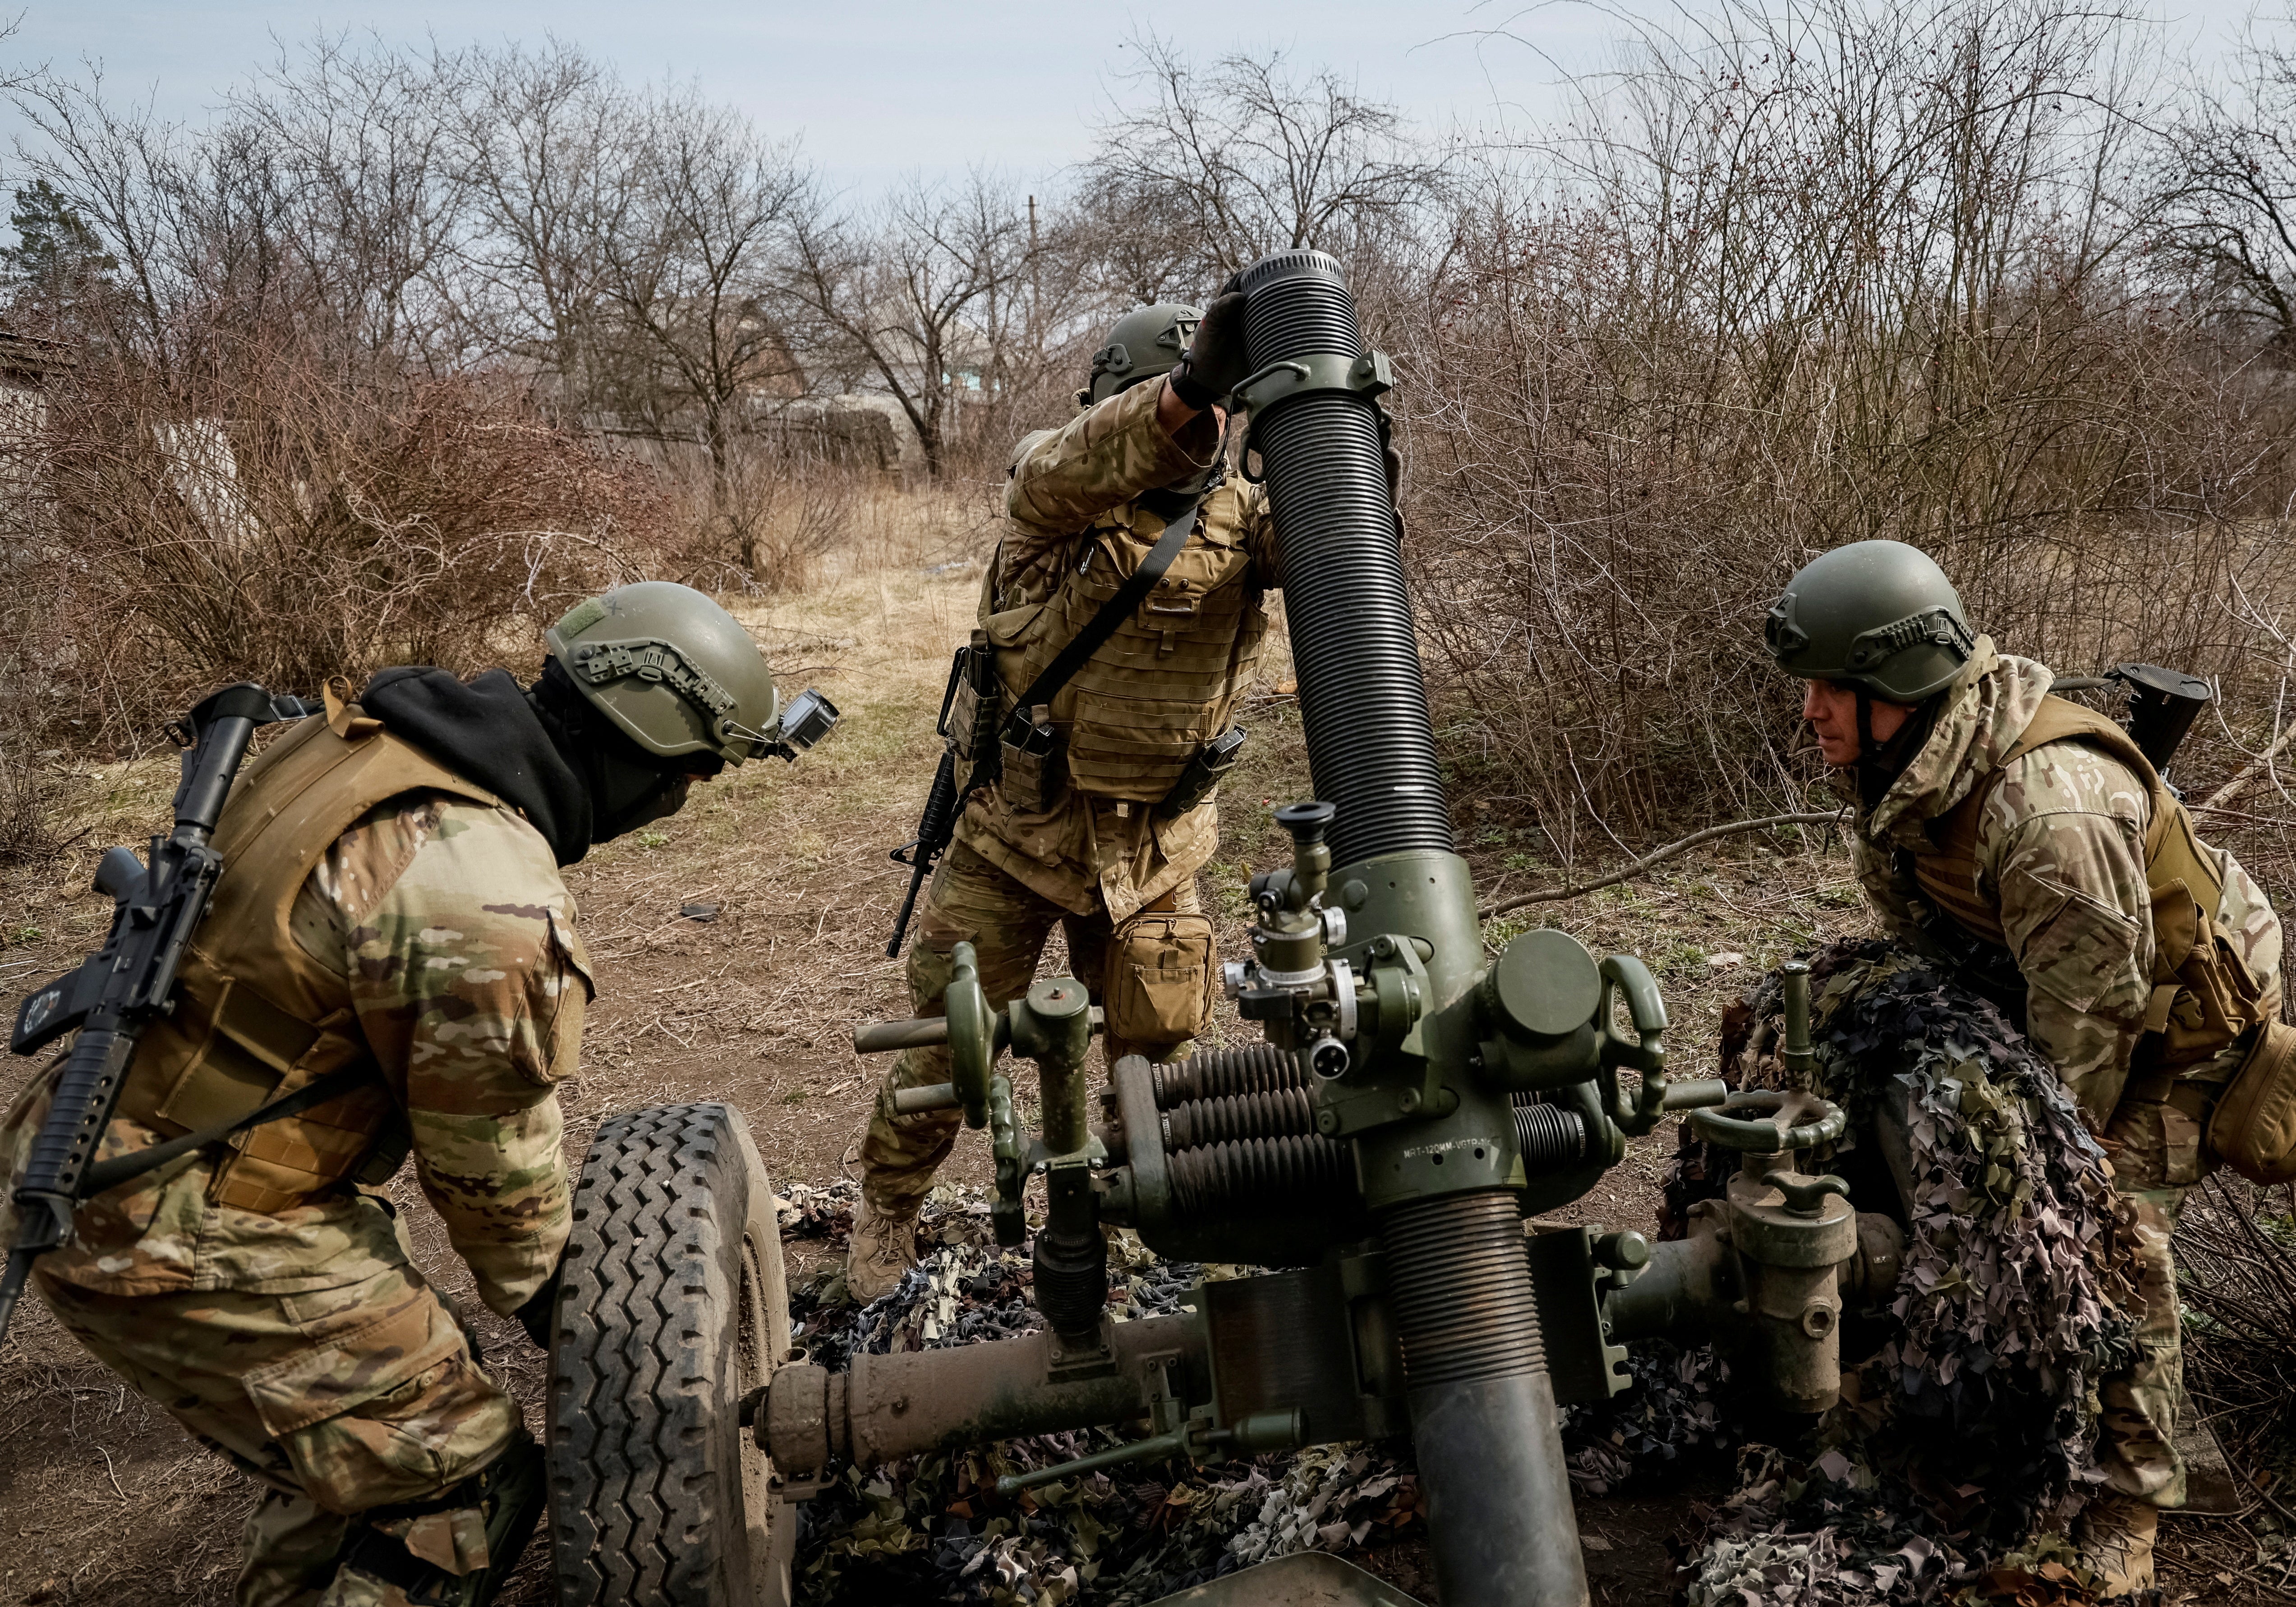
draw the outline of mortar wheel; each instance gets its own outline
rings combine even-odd
[[[767,1459],[739,1421],[741,1401],[790,1351],[787,1293],[775,1206],[763,1166],[739,1113],[721,1103],[696,1103],[651,1108],[607,1121],[591,1145],[576,1193],[552,1348],[546,1437],[554,1561],[561,1607],[783,1607],[790,1600],[798,1509],[774,1497]]]

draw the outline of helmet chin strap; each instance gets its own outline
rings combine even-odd
[[[1868,809],[1874,808],[1927,742],[1944,697],[1940,693],[1905,710],[1905,718],[1889,740],[1876,740],[1873,726],[1873,696],[1861,687],[1855,689],[1859,750],[1856,768],[1862,805]]]
[[[1856,769],[1862,808],[1871,811],[1885,794],[1895,776],[1884,774],[1882,744],[1874,739],[1872,717],[1873,698],[1861,685],[1854,688],[1858,753]]]

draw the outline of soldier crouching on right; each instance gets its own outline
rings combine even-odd
[[[1106,1012],[1106,1055],[1184,1056],[1207,1019],[1213,973],[1211,926],[1197,903],[1194,877],[1218,843],[1211,783],[1242,737],[1231,722],[1266,628],[1265,593],[1280,584],[1272,524],[1261,488],[1225,478],[1223,397],[1244,378],[1243,293],[1228,288],[1205,311],[1170,303],[1136,310],[1117,323],[1095,358],[1084,410],[1061,430],[1031,433],[1017,446],[1011,472],[1007,528],[985,578],[972,652],[994,660],[988,698],[970,694],[951,727],[964,775],[996,776],[970,796],[931,883],[906,972],[915,1014],[940,1014],[956,943],[975,945],[981,985],[993,1009],[1026,992],[1055,923],[1066,929],[1070,968]],[[961,1121],[956,1111],[896,1114],[893,1091],[949,1079],[947,1049],[908,1050],[888,1072],[861,1143],[861,1195],[848,1260],[848,1290],[860,1302],[885,1294],[916,1261],[914,1222]],[[1152,589],[1128,608],[1119,595],[1174,529],[1185,536]],[[1113,631],[1078,664],[1060,660],[1096,619]]]
[[[2286,1168],[2288,1081],[2296,1031],[2281,1025],[2283,928],[2261,890],[2229,854],[2200,841],[2182,805],[2117,723],[2049,693],[2053,672],[2036,661],[2004,654],[1969,625],[1956,591],[1932,560],[1904,543],[1870,539],[1825,553],[1795,574],[1767,621],[1767,644],[1779,667],[1807,682],[1803,710],[1827,763],[1852,775],[1858,802],[1852,843],[1857,871],[1886,931],[1995,1001],[2056,1071],[2110,1155],[2115,1181],[2136,1220],[2141,1270],[2134,1363],[2102,1381],[2103,1492],[2081,1516],[2081,1554],[2113,1596],[2151,1587],[2157,1511],[2185,1504],[2186,1472],[2174,1444],[2182,1390],[2178,1300],[2170,1241],[2185,1192],[2222,1159],[2254,1177]]]
[[[176,1007],[138,1043],[98,1155],[108,1161],[204,1130],[292,1090],[364,1069],[347,1093],[170,1161],[84,1201],[69,1242],[34,1263],[33,1281],[62,1326],[194,1437],[270,1487],[247,1524],[239,1607],[483,1607],[512,1569],[543,1506],[542,1457],[515,1403],[481,1365],[460,1322],[415,1267],[384,1184],[408,1159],[486,1305],[547,1344],[571,1211],[556,1086],[575,1074],[592,976],[561,866],[683,806],[691,783],[782,747],[768,666],[738,621],[684,586],[642,582],[580,603],[551,628],[543,677],[525,689],[499,669],[466,684],[437,668],[385,669],[351,703],[347,685],[240,773],[213,839],[225,867],[179,975]],[[0,1121],[0,1168],[19,1178],[51,1101],[52,1067]]]

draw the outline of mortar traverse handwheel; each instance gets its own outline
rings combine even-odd
[[[790,1352],[788,1304],[775,1209],[766,1175],[740,1114],[723,1103],[655,1107],[608,1120],[593,1142],[578,1186],[551,1349],[546,1440],[554,1561],[561,1607],[787,1607],[798,1509],[776,1498],[767,1458],[740,1421],[741,1403]]]
[[[1691,1126],[1699,1137],[1719,1147],[1753,1153],[1776,1153],[1811,1147],[1840,1138],[1847,1127],[1847,1114],[1838,1105],[1802,1091],[1757,1089],[1733,1093],[1720,1107],[1693,1110],[1690,1114]]]

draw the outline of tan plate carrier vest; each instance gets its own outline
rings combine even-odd
[[[1250,554],[1237,537],[1237,487],[1228,483],[1204,497],[1199,525],[1157,586],[1054,699],[1052,718],[1067,726],[1066,760],[1070,776],[1080,788],[1101,798],[1152,803],[1163,799],[1197,750],[1227,727],[1238,690],[1250,676],[1267,627]],[[1008,708],[1138,568],[1166,527],[1134,503],[1086,530],[1062,582],[1036,617],[1016,633],[1023,651],[997,654]],[[998,648],[1015,645],[1016,610],[983,619]]]
[[[2106,751],[2147,784],[2151,801],[2144,851],[2155,943],[2152,991],[2143,1036],[2134,1053],[2123,1100],[2173,1101],[2208,1127],[2208,1146],[2243,1175],[2277,1182],[2296,1175],[2296,1029],[2279,1025],[2263,1002],[2263,986],[2214,919],[2223,895],[2223,876],[2214,855],[2199,843],[2187,810],[2164,786],[2148,759],[2117,723],[2079,705],[2053,696],[2045,698],[2028,726],[1985,780],[1931,830],[1931,849],[1913,854],[1916,884],[1931,905],[1987,943],[2006,947],[1997,906],[1979,895],[1978,839],[1985,805],[2013,761],[2050,742],[2078,740]],[[2178,1089],[2178,1076],[2210,1061],[2260,1025],[2267,1028],[2213,1108],[2202,1089]]]
[[[190,943],[180,972],[175,1010],[144,1032],[123,1086],[118,1112],[171,1137],[230,1121],[338,1069],[365,1062],[374,1079],[303,1113],[260,1124],[231,1141],[235,1152],[215,1168],[209,1196],[213,1203],[269,1213],[302,1204],[354,1175],[386,1135],[402,1129],[398,1103],[358,1027],[346,977],[309,956],[289,927],[294,902],[308,876],[334,841],[369,811],[394,796],[421,789],[494,807],[501,802],[331,695],[329,717],[307,718],[242,770],[212,840],[224,863],[209,908]]]

